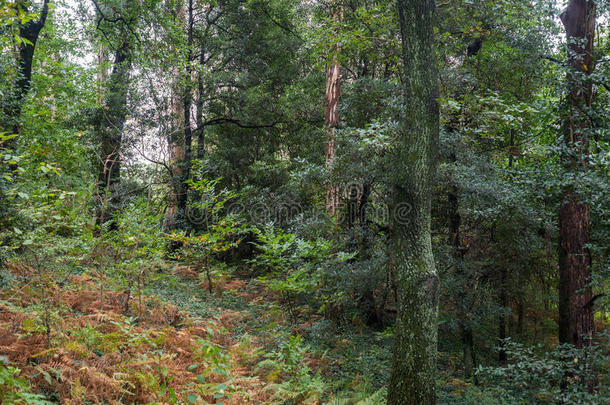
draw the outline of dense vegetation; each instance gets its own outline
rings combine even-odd
[[[601,0],[343,0],[0,0],[0,404],[203,404],[207,403],[348,404],[609,404],[610,239],[610,2]]]

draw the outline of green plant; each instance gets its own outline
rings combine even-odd
[[[608,388],[608,357],[607,346],[596,344],[589,348],[578,349],[570,345],[559,345],[549,351],[543,349],[541,345],[530,347],[507,340],[502,344],[509,360],[506,366],[498,367],[488,367],[478,366],[477,375],[483,391],[502,389],[507,391],[511,396],[526,403],[569,404],[595,403],[609,395]],[[598,374],[597,392],[593,393],[589,392],[590,375]]]
[[[196,375],[197,382],[194,386],[194,393],[188,394],[188,403],[196,403],[202,399],[197,394],[204,396],[212,396],[214,400],[220,400],[224,399],[231,400],[231,394],[236,391],[236,387],[232,383],[232,379],[230,376],[230,356],[222,350],[222,348],[203,339],[198,339],[195,349],[195,358],[202,363],[193,364],[188,367],[188,371],[196,371],[202,368],[202,372]],[[218,383],[212,382],[207,382],[207,378],[212,374],[218,374],[226,379],[222,382]]]
[[[261,252],[251,262],[259,271],[265,274],[259,278],[269,289],[280,296],[283,304],[287,307],[292,320],[296,321],[297,316],[295,305],[295,299],[298,294],[305,293],[314,293],[321,283],[323,276],[322,270],[324,266],[331,266],[347,261],[355,256],[342,252],[334,252],[335,248],[332,242],[321,238],[310,241],[304,240],[293,234],[287,233],[280,229],[271,226],[267,226],[260,230],[256,230],[257,241],[256,246]]]
[[[201,162],[195,162],[195,176],[187,182],[192,190],[200,198],[190,207],[197,212],[202,222],[194,225],[198,225],[203,229],[189,234],[182,232],[175,232],[166,236],[170,241],[183,247],[174,256],[184,262],[193,266],[199,271],[203,270],[206,276],[208,289],[211,294],[213,288],[211,263],[215,255],[225,252],[241,243],[240,236],[247,232],[247,228],[239,216],[226,212],[225,205],[238,195],[234,192],[219,188],[220,177],[214,180],[205,179],[202,166]]]
[[[19,377],[21,370],[17,368],[8,365],[8,361],[4,358],[0,356],[0,400],[2,405],[20,404],[27,405],[50,405],[54,403],[46,400],[45,396],[39,394],[35,394],[31,392],[29,384],[25,379]]]

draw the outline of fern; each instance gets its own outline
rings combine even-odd
[[[387,387],[383,387],[368,397],[358,402],[357,401],[357,405],[379,405],[384,404],[386,403],[387,391]]]

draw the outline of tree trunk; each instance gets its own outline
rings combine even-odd
[[[186,84],[184,90],[183,100],[184,126],[184,159],[182,163],[182,174],[179,185],[177,221],[177,225],[179,229],[185,229],[187,224],[187,207],[189,186],[187,182],[190,178],[191,166],[192,138],[191,118],[192,98],[192,88],[191,83],[192,77],[192,71],[191,64],[192,60],[193,32],[194,19],[193,15],[194,9],[193,0],[188,0],[187,40],[186,69]]]
[[[99,70],[96,76],[98,89],[98,102],[99,106],[103,106],[105,96],[105,92],[104,90],[108,75],[108,69],[106,63],[108,62],[107,57],[108,49],[104,44],[100,42],[98,46],[98,60]]]
[[[101,116],[98,123],[98,132],[100,137],[101,147],[99,158],[98,175],[98,187],[97,196],[98,200],[97,223],[101,230],[102,225],[110,220],[109,230],[117,230],[117,225],[113,217],[121,202],[120,182],[122,135],[126,117],[128,85],[131,64],[129,52],[129,42],[126,40],[121,43],[115,51],[113,66],[104,106],[101,110]]]
[[[205,54],[204,49],[200,49],[200,54],[199,67],[200,71],[198,74],[198,97],[196,105],[197,109],[196,115],[197,135],[198,136],[197,143],[197,160],[203,161],[205,154],[205,131],[203,127],[204,111],[204,93],[203,70],[205,63]]]
[[[19,36],[25,40],[19,45],[17,61],[18,69],[18,76],[15,84],[13,96],[2,102],[2,108],[8,119],[7,125],[0,128],[2,132],[8,132],[12,134],[19,134],[20,130],[20,124],[19,120],[25,99],[29,91],[31,83],[32,67],[36,44],[42,29],[45,25],[49,9],[49,0],[44,0],[39,19],[35,21],[30,21],[19,26]],[[4,149],[13,149],[17,138],[13,138],[0,145]],[[28,4],[24,1],[18,1],[17,5],[27,13],[28,11]]]
[[[559,266],[560,270],[559,293],[559,338],[561,343],[569,343],[579,347],[591,345],[594,328],[591,281],[591,257],[587,246],[590,241],[589,205],[583,199],[578,184],[575,182],[564,188],[559,215],[560,236],[559,241]],[[564,167],[578,179],[579,174],[587,171],[589,147],[589,131],[591,124],[586,111],[592,105],[592,83],[588,79],[594,68],[594,62],[592,58],[595,26],[595,2],[591,0],[570,0],[567,8],[560,16],[565,28],[568,42],[568,64],[567,81],[568,95],[567,99],[569,111],[564,118],[564,132],[565,144],[563,158]]]
[[[450,186],[448,196],[449,243],[452,248],[455,262],[456,273],[462,283],[459,287],[458,297],[460,309],[459,308],[458,320],[461,338],[463,346],[463,356],[464,378],[470,378],[474,376],[474,370],[476,366],[476,356],[474,348],[474,338],[471,324],[470,313],[471,309],[467,303],[467,295],[470,293],[471,289],[464,270],[464,258],[465,252],[462,242],[460,233],[461,221],[461,216],[459,212],[459,199],[457,186],[454,184]],[[456,162],[456,156],[453,152],[448,159],[452,162]]]
[[[191,112],[192,104],[191,78],[192,73],[191,64],[192,60],[193,30],[194,21],[193,16],[194,9],[193,0],[188,0],[187,4],[181,3],[176,11],[176,17],[179,23],[185,24],[187,37],[184,80],[186,84],[182,85],[181,75],[179,71],[174,72],[174,82],[172,88],[172,115],[175,121],[173,130],[168,140],[171,158],[172,174],[170,201],[166,215],[165,230],[170,231],[186,228],[188,195],[188,186],[187,181],[190,177],[192,146]],[[172,249],[180,244],[172,243]],[[187,17],[184,12],[188,13]]]
[[[506,331],[507,327],[506,323],[507,317],[508,308],[508,304],[507,285],[506,287],[508,273],[506,268],[504,266],[500,271],[500,287],[499,285],[500,293],[500,311],[498,317],[498,338],[500,342],[500,346],[498,354],[498,359],[501,364],[505,364],[507,361],[507,355],[504,349],[504,341],[507,337]]]
[[[464,377],[469,378],[474,377],[474,370],[476,366],[476,354],[474,348],[474,339],[472,330],[470,326],[465,324],[460,323],[460,328],[461,336],[463,347],[463,357]]]
[[[331,61],[326,72],[326,85],[325,96],[326,112],[325,123],[327,135],[327,142],[325,154],[325,165],[329,172],[332,168],[335,153],[335,145],[336,141],[335,136],[339,121],[338,110],[338,106],[340,95],[341,65],[338,58],[338,54],[340,50],[339,45],[334,45],[332,52]],[[330,215],[334,216],[337,211],[339,203],[339,187],[331,182],[328,186],[326,194],[326,210]],[[340,21],[342,17],[341,8],[333,4],[332,18],[336,21]]]
[[[401,134],[396,141],[394,188],[394,209],[392,219],[393,256],[391,260],[396,267],[398,298],[398,312],[393,363],[389,386],[388,405],[418,404],[425,405],[435,403],[435,387],[437,343],[438,280],[433,256],[431,238],[431,206],[439,128],[438,89],[433,29],[435,5],[433,0],[398,0],[398,6],[402,38],[405,85],[405,108]]]

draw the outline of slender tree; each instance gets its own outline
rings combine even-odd
[[[182,175],[180,179],[178,199],[177,226],[183,230],[186,225],[187,215],[188,189],[188,181],[190,177],[191,169],[192,142],[193,140],[191,123],[192,95],[192,69],[191,64],[193,61],[193,39],[194,17],[194,7],[193,0],[188,0],[186,6],[187,7],[186,26],[187,42],[185,72],[186,84],[184,85],[182,98],[184,119],[184,153],[182,165]]]
[[[564,188],[559,215],[560,234],[559,245],[559,263],[560,273],[559,296],[559,338],[561,343],[569,343],[579,347],[590,345],[594,327],[591,281],[591,258],[588,246],[590,239],[590,209],[583,197],[576,181],[571,183]],[[593,52],[596,17],[596,6],[593,0],[571,0],[561,17],[566,32],[568,44],[567,99],[568,110],[564,118],[564,144],[563,163],[569,174],[576,179],[588,169],[589,141],[588,137],[592,123],[587,112],[591,107],[593,95],[592,84],[588,78],[594,70]]]
[[[190,176],[193,135],[191,120],[191,112],[193,104],[192,87],[192,73],[194,29],[194,0],[187,0],[184,2],[180,2],[176,10],[176,20],[178,25],[183,28],[186,35],[184,63],[184,73],[174,72],[174,82],[172,86],[172,113],[174,121],[174,128],[168,140],[171,154],[173,174],[172,183],[172,192],[166,223],[166,230],[184,229],[186,225],[188,196],[188,180]]]
[[[331,53],[331,59],[326,70],[326,81],[325,100],[326,110],[325,121],[327,137],[327,141],[325,153],[325,162],[326,168],[331,170],[335,156],[335,146],[336,142],[335,135],[339,122],[338,107],[340,95],[341,75],[341,65],[338,54],[340,50],[339,45],[335,44],[332,48]],[[339,202],[339,190],[336,184],[328,184],[326,195],[326,209],[329,214],[335,215],[337,211]],[[341,9],[335,0],[331,5],[331,11],[332,19],[336,22],[340,22],[342,17]]]
[[[436,65],[433,27],[435,11],[435,0],[398,0],[398,7],[403,47],[402,52],[405,88],[405,106],[401,132],[395,143],[394,206],[392,228],[393,243],[392,262],[396,267],[398,298],[398,314],[393,362],[389,387],[388,404],[435,404],[435,386],[437,343],[438,278],[435,267],[431,241],[431,205],[439,129],[438,88],[438,76]]]
[[[107,91],[98,129],[101,143],[98,171],[98,196],[100,205],[97,216],[97,221],[100,226],[110,220],[112,229],[116,229],[116,223],[111,219],[120,203],[121,161],[121,149],[123,141],[123,129],[125,122],[128,89],[127,84],[129,78],[130,64],[128,45],[124,43],[114,51],[113,67],[109,79],[109,86]]]
[[[133,5],[127,3],[122,10],[112,9],[113,15],[107,15],[98,2],[94,1],[97,11],[98,27],[102,27],[102,23],[119,26],[117,37],[112,50],[114,57],[105,95],[103,99],[103,103],[97,123],[96,131],[100,142],[100,148],[98,156],[98,180],[97,193],[98,205],[96,218],[99,228],[109,221],[111,231],[116,229],[116,222],[112,219],[120,203],[121,197],[120,189],[122,157],[123,131],[127,113],[128,86],[131,68],[131,57],[132,33],[128,25],[132,23],[130,15]],[[103,28],[100,28],[104,36],[108,37]]]

